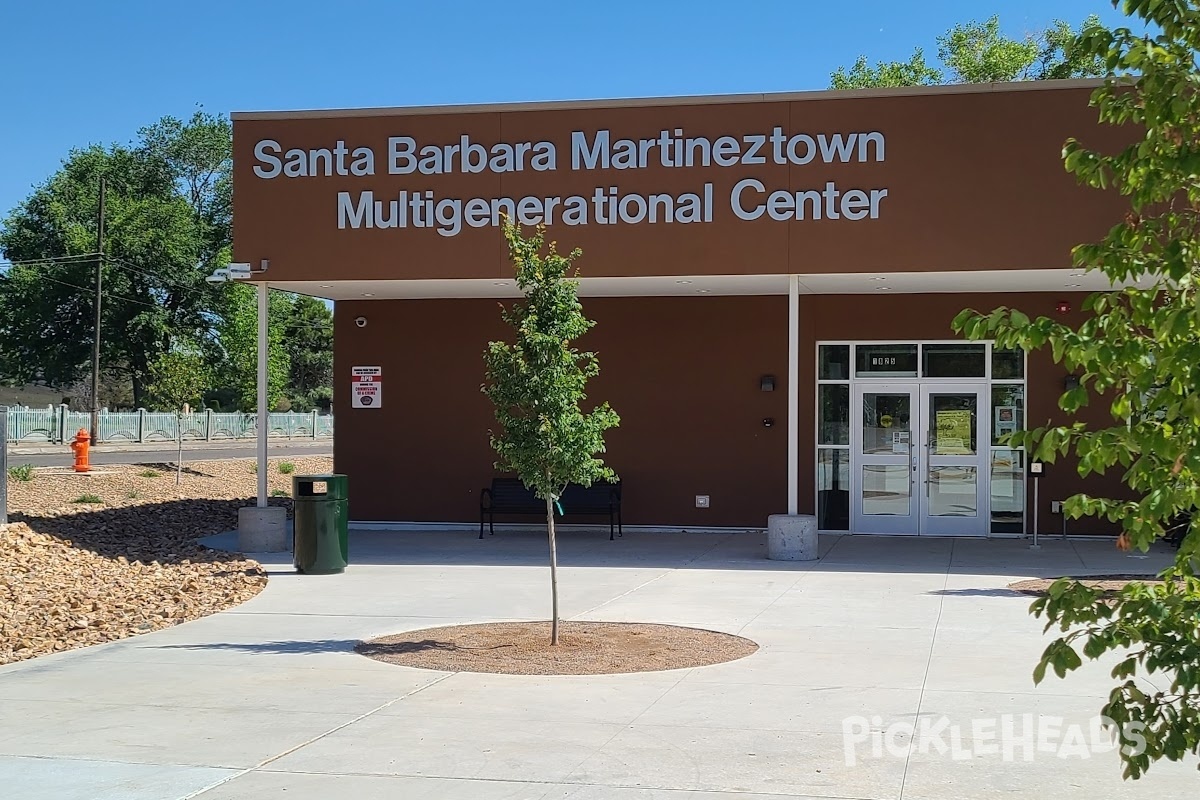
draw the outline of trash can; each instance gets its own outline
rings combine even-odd
[[[294,566],[297,571],[306,574],[335,574],[343,572],[348,562],[348,477],[340,474],[293,475],[294,520],[293,535]]]

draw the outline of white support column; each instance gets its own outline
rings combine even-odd
[[[798,480],[799,474],[798,453],[799,411],[798,407],[799,393],[799,280],[797,275],[789,275],[788,351],[788,373],[787,478],[788,483],[787,512],[790,516],[798,514]]]
[[[269,287],[266,282],[261,282],[258,287],[257,382],[257,508],[267,508],[267,445],[269,429],[268,388],[268,335]]]

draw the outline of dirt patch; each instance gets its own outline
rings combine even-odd
[[[418,630],[374,639],[357,645],[357,653],[391,664],[439,671],[531,675],[581,675],[644,672],[704,666],[736,660],[753,654],[759,646],[746,638],[707,630],[655,624],[584,622],[561,622],[559,645],[550,646],[550,622],[527,622],[519,623],[489,623]]]
[[[174,474],[137,464],[100,467],[100,474],[78,476],[51,469],[37,469],[31,481],[9,481],[10,525],[0,527],[0,664],[126,637],[171,626],[237,605],[259,593],[267,582],[259,564],[240,555],[214,551],[197,544],[197,538],[237,528],[237,509],[252,502],[257,482],[252,460],[190,461],[177,487]],[[330,471],[330,458],[291,459],[296,473]],[[279,458],[272,461],[268,485],[280,494],[290,488],[290,474],[279,473]],[[276,496],[270,504],[290,508],[291,500]]]
[[[1131,583],[1158,584],[1163,583],[1155,575],[1115,574],[1113,575],[1102,575],[1084,576],[1069,578],[1099,591],[1106,597],[1117,596],[1124,587]],[[1038,596],[1046,594],[1050,586],[1059,579],[1051,578],[1038,578],[1017,581],[1008,585],[1009,589],[1031,595]]]

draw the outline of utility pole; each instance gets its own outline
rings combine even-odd
[[[104,261],[105,188],[106,190],[105,178],[101,175],[99,185],[99,196],[97,226],[97,257],[95,277],[93,359],[92,360],[90,435],[93,446],[99,442],[99,417],[100,407],[99,400],[100,370],[102,270]]]

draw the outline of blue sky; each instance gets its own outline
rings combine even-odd
[[[72,147],[132,140],[138,128],[168,114],[185,117],[199,104],[212,111],[399,105],[801,90],[827,87],[831,71],[865,53],[872,61],[906,57],[919,44],[934,58],[936,36],[957,22],[997,15],[1011,35],[1034,31],[1058,17],[1077,24],[1091,12],[1113,25],[1121,19],[1107,0],[844,0],[832,3],[809,0],[718,2],[711,0],[524,0],[520,2],[431,2],[331,0],[195,0],[191,2],[63,0],[0,0],[0,211],[3,216],[54,170]]]

